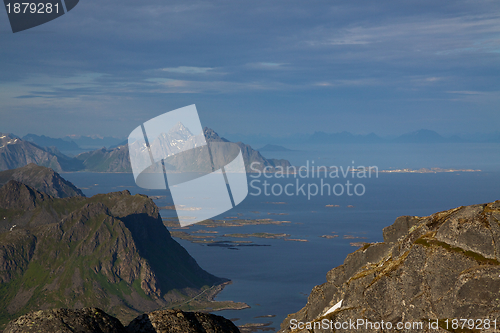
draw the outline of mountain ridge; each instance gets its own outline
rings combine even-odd
[[[129,320],[141,313],[183,302],[205,291],[224,284],[230,280],[213,276],[202,269],[183,247],[173,240],[161,219],[158,207],[145,195],[132,195],[127,191],[99,194],[89,198],[77,196],[65,198],[55,198],[17,181],[11,180],[0,189],[0,325],[15,317],[28,311],[54,307],[77,308],[96,305],[122,320]]]
[[[61,151],[76,151],[82,149],[73,141],[69,141],[59,138],[53,138],[43,135],[27,134],[21,138],[25,141],[33,143],[41,147],[55,147]]]
[[[0,187],[10,180],[15,180],[30,186],[39,191],[49,194],[54,197],[61,198],[73,196],[85,196],[82,191],[72,184],[61,177],[58,173],[51,169],[31,163],[20,168],[3,171],[0,172]]]

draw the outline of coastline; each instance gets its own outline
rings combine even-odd
[[[218,295],[218,294],[222,292],[225,287],[232,284],[233,283],[231,280],[216,286],[212,292],[207,295],[208,299],[212,302],[219,303],[223,303],[222,301],[216,301],[215,299]],[[234,306],[232,306],[225,308],[218,308],[212,311],[233,310],[241,310],[251,308],[249,305],[243,302],[228,301],[224,301],[225,304],[225,302],[229,302],[234,304]]]
[[[184,301],[172,304],[162,309],[162,310],[169,309],[174,309],[186,311],[213,312],[227,310],[241,310],[250,308],[250,306],[244,302],[226,301],[216,301],[215,299],[220,292],[228,285],[232,284],[232,280],[229,280],[217,285],[215,285],[210,288],[206,289],[194,297]]]

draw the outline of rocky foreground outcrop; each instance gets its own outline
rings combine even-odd
[[[96,308],[84,308],[79,310],[61,309],[38,311],[30,313],[10,322],[5,329],[3,333],[31,333],[46,332],[69,333],[77,332],[82,333],[239,333],[238,328],[230,321],[220,316],[203,313],[185,312],[177,310],[171,310],[157,311],[139,316],[126,327],[117,319]]]
[[[331,270],[327,275],[327,282],[313,289],[306,306],[297,313],[289,315],[281,326],[281,332],[314,332],[353,331],[353,325],[341,324],[360,321],[364,325],[356,326],[355,332],[393,332],[399,323],[407,324],[405,332],[453,332],[452,319],[475,319],[471,332],[498,332],[500,324],[500,200],[492,203],[462,207],[445,211],[426,217],[403,216],[396,219],[395,223],[383,230],[384,242],[366,245],[348,256],[342,265]],[[386,324],[385,329],[375,329],[382,321]],[[489,330],[485,323],[485,318],[490,320]],[[423,322],[422,329],[413,323]],[[434,324],[429,329],[429,319]],[[386,328],[390,321],[392,330]],[[493,320],[497,320],[495,331]]]
[[[211,314],[195,312],[185,312],[177,310],[166,310],[164,311],[155,311],[151,313],[141,315],[132,321],[127,327],[128,333],[152,333],[156,332],[161,333],[206,333],[238,333],[239,329],[230,321],[223,317]]]
[[[109,315],[97,308],[85,308],[76,310],[68,309],[58,309],[32,312],[10,322],[5,328],[4,333],[27,333],[50,332],[65,333],[76,332],[115,333],[126,333],[125,329],[119,320]]]

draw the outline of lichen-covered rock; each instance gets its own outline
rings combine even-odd
[[[423,323],[422,327],[410,328],[405,332],[445,332],[446,320],[459,319],[496,320],[498,332],[500,320],[500,200],[493,203],[456,208],[426,217],[399,217],[394,224],[383,229],[384,243],[368,244],[347,257],[342,265],[327,273],[327,282],[313,289],[306,306],[297,313],[289,315],[281,326],[281,332],[312,332],[316,333],[338,331],[332,324],[361,320],[372,323],[390,322],[394,330],[398,323]],[[391,331],[362,327],[356,327],[357,332]],[[429,327],[429,320],[438,321],[440,327]],[[482,331],[495,332],[492,321],[491,328]]]
[[[97,308],[85,308],[80,310],[62,309],[58,309],[32,312],[17,319],[10,322],[5,329],[4,333],[36,333],[40,332],[61,333],[71,333],[75,332],[82,333],[126,333],[125,329],[119,320],[109,315]]]
[[[127,327],[128,333],[239,333],[239,329],[230,321],[223,317],[211,314],[190,312],[185,312],[178,310],[165,310],[161,311],[156,311],[142,315],[133,320]]]
[[[30,312],[8,323],[3,333],[103,333],[239,333],[238,328],[230,321],[220,316],[210,314],[194,312],[185,312],[178,310],[170,310],[156,311],[138,316],[125,328],[120,321],[97,308],[83,308],[78,310],[68,309],[56,309]]]

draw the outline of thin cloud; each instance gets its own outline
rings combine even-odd
[[[289,64],[287,63],[265,62],[258,62],[256,63],[250,63],[245,66],[256,69],[273,70],[281,70],[287,67],[284,67]]]
[[[347,87],[366,86],[370,86],[381,85],[382,83],[381,81],[376,79],[370,78],[364,78],[362,79],[341,79],[329,81],[317,82],[313,84],[313,86],[324,87]]]
[[[151,78],[144,80],[154,85],[148,89],[148,93],[158,93],[169,94],[174,93],[191,94],[202,93],[200,94],[213,93],[231,93],[247,91],[269,91],[290,89],[290,86],[277,82],[244,82],[222,81],[219,80],[209,81],[180,80],[167,78]]]
[[[184,66],[180,66],[178,67],[162,68],[161,71],[173,73],[186,74],[205,74],[213,71],[215,69],[211,67],[198,67]]]
[[[335,27],[330,29],[320,28],[313,29],[301,44],[311,47],[340,47],[359,46],[364,48],[358,52],[366,57],[375,56],[379,54],[384,54],[386,60],[397,57],[405,57],[410,60],[418,56],[429,55],[446,55],[475,52],[499,52],[500,48],[500,16],[496,14],[474,15],[447,18],[423,17],[398,18],[388,19],[384,22],[375,24],[365,23],[356,27],[344,28]],[[348,52],[347,55],[353,56],[353,52]]]
[[[450,79],[449,77],[428,76],[413,76],[409,78],[409,82],[410,82],[415,86],[419,86],[423,87],[430,86],[435,87],[436,85],[445,83],[451,80]]]
[[[447,93],[453,94],[470,95],[487,95],[488,93],[489,92],[479,91],[447,91]]]

